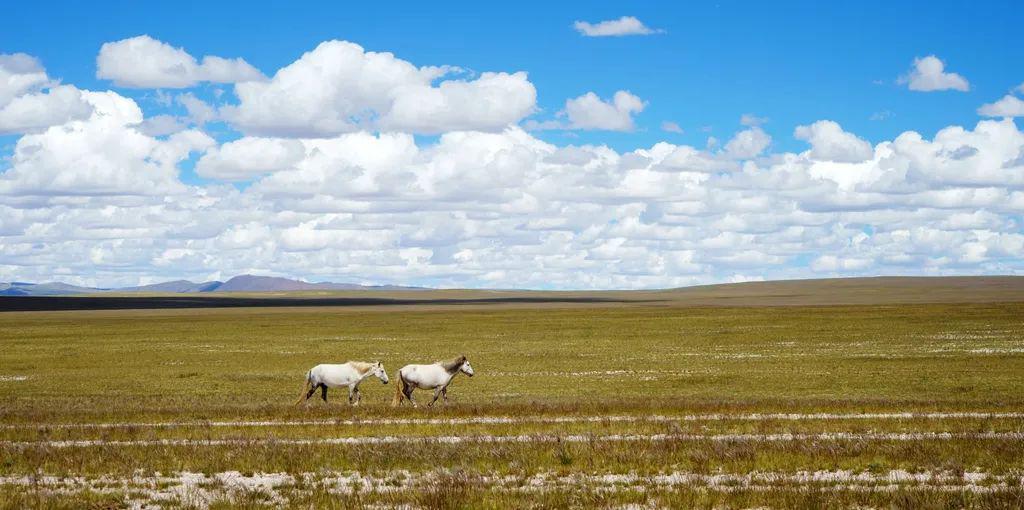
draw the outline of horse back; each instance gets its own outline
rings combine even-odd
[[[412,383],[421,388],[433,388],[446,383],[450,376],[444,368],[436,364],[412,364],[402,367],[399,372],[404,381]]]
[[[330,384],[344,384],[359,379],[358,371],[353,368],[348,362],[341,364],[320,364],[315,366],[310,372],[310,378],[316,382],[322,382]]]

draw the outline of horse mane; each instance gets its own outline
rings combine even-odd
[[[448,361],[442,361],[438,362],[448,373],[454,372],[460,368],[462,364],[466,363],[466,356],[461,355]]]
[[[354,361],[349,361],[348,364],[352,366],[360,374],[364,374],[368,371],[372,369],[375,363],[364,362]]]

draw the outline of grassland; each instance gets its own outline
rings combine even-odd
[[[305,307],[31,312],[0,313],[0,507],[120,506],[158,503],[164,506],[433,507],[790,507],[1019,508],[1024,502],[1024,302],[999,302],[816,306],[694,306],[672,299],[635,299],[625,302],[444,305],[357,308]],[[362,407],[350,408],[340,392],[329,393],[330,402],[294,406],[306,370],[319,362],[381,359],[392,374],[401,365],[451,357],[461,352],[469,356],[478,376],[455,380],[447,407],[391,408],[392,385],[366,380]]]

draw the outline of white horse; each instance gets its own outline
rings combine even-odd
[[[474,371],[465,356],[460,356],[452,360],[427,365],[423,364],[411,364],[403,367],[397,372],[401,384],[397,385],[393,405],[400,405],[407,398],[415,408],[416,404],[412,397],[413,389],[434,389],[433,399],[427,406],[432,406],[441,395],[447,405],[447,387],[460,371],[471,377],[474,375]]]
[[[306,383],[303,390],[304,398],[301,393],[296,405],[310,398],[319,387],[323,401],[327,402],[327,388],[347,387],[349,392],[349,404],[358,405],[361,399],[361,394],[358,387],[363,380],[372,376],[378,377],[384,384],[388,384],[389,379],[381,362],[372,363],[352,361],[342,364],[319,364],[306,373]]]

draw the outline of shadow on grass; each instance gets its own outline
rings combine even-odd
[[[143,297],[58,296],[0,296],[0,312],[19,311],[109,310],[130,309],[224,308],[247,307],[321,307],[449,305],[512,304],[555,304],[642,303],[647,301],[592,297],[551,296],[539,297],[455,298],[417,299],[354,297],[321,298],[237,297],[211,297],[189,296]]]

